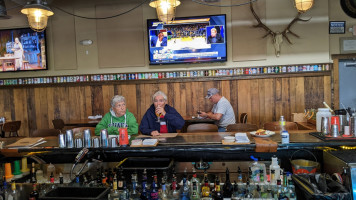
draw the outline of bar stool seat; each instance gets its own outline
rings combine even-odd
[[[9,132],[9,137],[12,137],[14,135],[16,137],[18,137],[18,130],[20,129],[21,125],[21,121],[11,121],[9,122],[5,122],[5,124],[3,126],[3,133],[2,137],[5,137],[6,136],[6,132]]]

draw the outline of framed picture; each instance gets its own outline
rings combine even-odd
[[[345,30],[346,22],[344,21],[330,21],[329,24],[329,34],[345,34]]]
[[[352,53],[356,53],[356,38],[354,37],[341,37],[339,38],[340,46],[340,53],[343,54]]]

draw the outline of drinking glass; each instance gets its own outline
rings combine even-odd
[[[156,123],[157,122],[160,123],[160,118],[162,114],[160,113],[156,113],[157,119]]]

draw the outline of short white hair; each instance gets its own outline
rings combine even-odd
[[[152,97],[152,101],[154,101],[157,96],[163,96],[164,100],[167,101],[167,96],[164,92],[160,91],[157,91]]]
[[[124,97],[120,95],[116,95],[112,98],[111,102],[111,106],[114,107],[115,107],[116,103],[122,102],[126,103],[125,97]]]

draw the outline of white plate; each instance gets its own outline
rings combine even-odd
[[[258,137],[269,137],[275,134],[275,132],[267,130],[265,131],[266,135],[256,135],[256,131],[250,132],[251,135]]]

